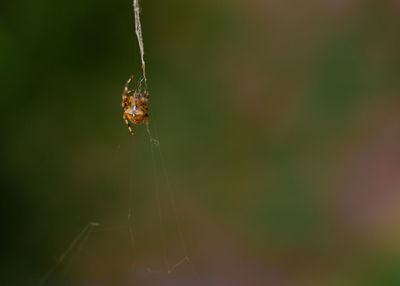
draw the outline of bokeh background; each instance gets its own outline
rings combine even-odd
[[[74,285],[393,285],[400,285],[400,1],[325,0],[295,1],[219,0],[142,0],[142,20],[149,90],[151,95],[151,131],[161,144],[152,148],[144,126],[135,126],[136,136],[132,138],[123,122],[120,102],[123,85],[131,74],[140,75],[140,62],[131,1],[105,1],[83,0],[60,1],[40,0],[35,1],[15,0],[0,3],[1,162],[1,188],[0,285]],[[191,259],[168,274],[167,269],[187,255]],[[85,227],[91,222],[100,222],[100,227]],[[60,263],[60,255],[67,251]]]

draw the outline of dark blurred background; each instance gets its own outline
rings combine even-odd
[[[374,1],[348,0],[274,1],[142,0],[142,20],[149,91],[151,95],[151,131],[161,144],[152,150],[144,126],[133,126],[137,136],[131,137],[123,121],[120,101],[124,83],[131,74],[140,75],[140,60],[131,1],[80,1],[14,0],[0,3],[1,169],[1,188],[0,285],[37,285],[44,277],[43,285],[400,285],[400,2],[395,0]],[[166,270],[185,256],[185,245],[191,263],[183,263],[169,275]],[[128,215],[130,210],[134,239],[130,237]],[[102,224],[97,227],[84,228],[92,221]],[[175,208],[170,199],[171,191],[175,198]],[[68,254],[59,263],[60,254]]]

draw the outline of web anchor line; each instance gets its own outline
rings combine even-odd
[[[144,58],[144,48],[142,32],[140,17],[140,9],[139,0],[133,0],[133,4],[135,19],[135,32],[137,37],[140,50],[142,69],[143,74],[143,78],[140,83],[140,88],[142,84],[143,79],[144,81],[144,86],[146,91],[147,89],[146,66]]]
[[[96,222],[89,222],[84,228],[73,240],[67,248],[57,259],[55,263],[48,271],[40,280],[37,286],[41,286],[45,285],[48,280],[54,272],[64,261],[69,255],[77,246],[80,242],[82,242],[86,241],[92,232],[94,228],[100,226],[100,223]]]

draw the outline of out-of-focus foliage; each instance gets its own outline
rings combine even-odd
[[[192,263],[184,265],[169,277],[163,269],[163,242],[172,263],[183,256],[166,189],[164,164],[157,153],[153,162],[144,126],[135,126],[136,136],[132,138],[123,122],[120,104],[122,88],[131,73],[140,74],[140,60],[131,1],[36,1],[16,0],[0,4],[0,71],[2,130],[0,155],[2,190],[0,214],[2,223],[0,285],[35,285],[77,234],[92,220],[102,224],[49,279],[48,285],[125,285],[129,282],[141,285],[267,285],[400,285],[400,96],[400,7],[398,1],[317,0],[307,1],[185,1],[142,0],[142,23],[149,90],[151,95],[151,128],[161,144],[166,170],[177,199],[177,207]],[[160,188],[166,239],[160,236],[157,213],[156,185]],[[128,208],[133,208],[133,222],[136,239],[133,253],[127,229]],[[132,267],[132,255],[137,263]]]

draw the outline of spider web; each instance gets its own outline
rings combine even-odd
[[[149,232],[152,237],[154,251],[161,251],[162,262],[151,261],[155,258],[145,259],[137,254],[144,245],[137,238],[137,232],[142,232],[142,237],[146,231],[136,225],[137,220],[144,219],[134,210],[138,207],[135,196],[134,172],[128,171],[130,180],[128,194],[128,207],[126,211],[126,221],[116,226],[104,226],[99,222],[89,222],[71,241],[56,259],[53,264],[37,283],[38,286],[55,285],[66,280],[66,275],[71,272],[72,266],[79,267],[78,263],[84,256],[93,255],[93,250],[98,248],[93,240],[104,239],[100,234],[106,233],[114,236],[118,234],[125,237],[129,244],[124,246],[129,248],[127,252],[130,257],[129,267],[133,276],[126,279],[139,279],[135,275],[143,276],[143,272],[148,276],[154,275],[158,277],[163,273],[170,275],[180,267],[191,262],[189,258],[185,237],[182,228],[174,191],[171,185],[163,153],[159,141],[153,138],[148,128],[148,138],[144,138],[151,144],[148,156],[151,156],[152,170],[149,170],[152,187],[142,191],[151,193],[155,213],[158,221],[151,218],[145,218],[146,224],[154,228]],[[123,155],[118,144],[115,154]],[[91,241],[93,245],[90,250],[85,251]],[[154,236],[155,229],[158,228],[158,235]],[[180,245],[180,250],[173,245]],[[193,268],[192,274],[197,275]],[[177,240],[171,243],[171,239]],[[115,166],[110,165],[110,169]]]
[[[167,271],[169,274],[182,264],[186,262],[190,262],[187,250],[187,248],[182,231],[176,206],[175,195],[172,189],[167,171],[165,165],[165,161],[160,146],[160,142],[152,136],[149,126],[146,124],[146,129],[148,134],[151,148],[151,153],[153,165],[153,170],[154,178],[156,181],[155,185],[157,201],[157,205],[161,235],[165,244],[165,236],[163,228],[163,210],[160,201],[160,190],[157,181],[156,158],[156,151],[158,151],[162,171],[167,188],[169,202],[176,222],[178,232],[184,255],[179,261],[171,265],[168,258],[167,247],[164,244],[164,260]],[[144,58],[144,49],[142,29],[140,18],[141,9],[140,8],[139,0],[133,0],[133,4],[135,19],[135,30],[139,46],[142,66],[143,78],[140,82],[139,89],[142,89],[142,83],[144,80],[144,87],[147,91],[146,65]],[[130,220],[131,216],[131,212],[129,212],[128,219]],[[134,242],[134,237],[132,233],[131,237]]]
[[[160,146],[160,142],[152,136],[149,126],[146,124],[146,129],[149,137],[151,149],[151,154],[153,163],[154,177],[156,181],[155,185],[157,201],[157,205],[159,218],[160,230],[164,242],[165,244],[165,237],[163,227],[163,210],[160,201],[160,190],[157,181],[156,158],[156,151],[157,149],[163,174],[167,188],[169,202],[177,225],[177,230],[184,254],[183,258],[174,264],[170,264],[166,247],[164,244],[164,260],[168,273],[172,273],[177,267],[186,262],[190,262],[189,257],[187,253],[187,249],[177,211],[175,195],[172,189],[167,171],[165,165],[165,161]],[[146,66],[144,58],[144,50],[143,37],[140,16],[140,7],[139,0],[133,0],[133,4],[135,19],[135,30],[139,46],[140,52],[145,91],[147,89]],[[142,79],[140,82],[140,89],[142,86]],[[128,218],[132,217],[130,212],[129,212]],[[132,236],[132,242],[133,240],[133,234]]]
[[[162,247],[162,260],[163,268],[158,271],[156,267],[150,266],[145,267],[148,274],[156,271],[155,273],[163,272],[169,275],[184,264],[190,262],[186,243],[183,232],[179,215],[174,191],[171,185],[164,156],[161,150],[160,141],[153,136],[148,125],[146,125],[146,129],[150,146],[150,153],[152,165],[151,180],[153,183],[154,197],[158,222],[150,225],[158,225],[159,238],[160,244],[154,248]],[[129,240],[130,244],[130,263],[134,274],[138,267],[138,251],[141,247],[138,241],[136,232],[138,228],[135,224],[135,205],[133,175],[132,170],[129,175],[130,180],[129,193],[129,206],[127,210],[127,221],[123,223],[123,226],[102,227],[100,222],[89,222],[71,241],[63,252],[56,258],[54,263],[38,282],[38,286],[50,285],[52,278],[61,272],[67,273],[71,265],[75,263],[93,235],[107,232],[112,233],[123,232]],[[140,92],[147,89],[147,82],[144,55],[144,49],[142,31],[140,19],[140,11],[139,0],[133,0],[133,4],[135,20],[135,30],[139,46],[142,66],[142,76],[138,77],[134,84],[136,89]],[[166,218],[174,222],[169,224],[174,227],[175,236],[178,240],[181,247],[180,251],[174,250],[168,244]],[[115,154],[120,153],[120,145],[115,149]],[[171,251],[174,251],[174,258],[171,258]],[[133,149],[133,154],[137,151]],[[132,164],[136,160],[131,160]],[[170,217],[167,216],[169,210]]]

